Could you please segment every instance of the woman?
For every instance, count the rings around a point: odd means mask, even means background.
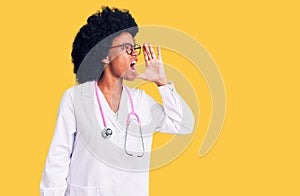
[[[187,134],[192,132],[194,124],[193,114],[188,106],[177,93],[172,82],[168,82],[164,69],[159,46],[156,55],[151,44],[143,44],[142,48],[146,67],[144,74],[137,74],[136,67],[141,46],[135,44],[134,37],[137,32],[137,25],[128,11],[103,7],[102,11],[90,16],[86,25],[81,28],[74,41],[72,55],[74,66],[74,71],[80,84],[69,89],[64,93],[60,106],[55,131],[46,162],[40,187],[41,195],[61,195],[80,196],[89,195],[118,196],[122,195],[129,196],[141,196],[148,195],[149,170],[152,139],[153,132],[157,131],[166,133],[181,134]],[[152,82],[156,84],[162,97],[163,106],[155,102],[151,97],[141,90],[129,88],[123,84],[123,80],[133,81],[138,78]]]

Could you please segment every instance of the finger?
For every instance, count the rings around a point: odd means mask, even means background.
[[[147,55],[147,59],[145,60],[150,60],[151,58],[151,56],[148,45],[147,43],[144,43],[143,47],[144,53],[148,54]]]
[[[160,46],[157,47],[157,53],[159,61],[160,60],[162,60],[161,51]]]
[[[143,46],[143,52],[145,61],[148,61],[149,59],[148,52],[147,54],[146,47],[146,43],[144,43]]]
[[[151,44],[149,44],[149,50],[152,58],[155,59],[156,59],[156,57],[155,53]]]

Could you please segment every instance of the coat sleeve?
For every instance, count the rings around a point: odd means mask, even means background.
[[[177,92],[172,82],[166,85],[158,87],[158,89],[162,98],[163,104],[162,106],[156,102],[148,95],[148,101],[150,108],[150,115],[152,120],[156,125],[156,131],[159,132],[175,134],[189,134],[193,132],[194,126],[194,116],[189,106]]]
[[[50,147],[46,161],[40,185],[40,192],[41,196],[64,196],[67,188],[67,181],[66,181],[69,170],[70,159],[72,154],[74,139],[76,132],[76,125],[75,121],[73,104],[72,100],[73,92],[72,88],[65,92],[63,96],[61,101],[57,118],[56,125],[53,138]]]

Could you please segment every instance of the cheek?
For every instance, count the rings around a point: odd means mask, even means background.
[[[112,61],[111,60],[111,65],[110,65],[113,70],[111,70],[119,74],[122,74],[130,68],[130,66],[128,62],[129,62],[127,57],[122,56],[120,56],[116,58]]]
[[[121,69],[128,69],[129,65],[129,61],[128,57],[124,55],[121,55],[116,58],[114,63]]]

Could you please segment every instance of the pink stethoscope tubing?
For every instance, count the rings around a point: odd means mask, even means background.
[[[128,152],[127,151],[126,145],[127,143],[127,138],[128,126],[130,122],[130,117],[131,115],[135,116],[138,122],[140,130],[141,142],[142,142],[143,152],[141,155],[137,155],[136,157],[141,157],[143,156],[145,151],[144,147],[144,143],[141,129],[141,125],[139,117],[135,112],[134,109],[132,97],[127,87],[123,84],[122,85],[123,87],[126,91],[129,97],[131,107],[131,111],[128,115],[126,124],[127,124],[126,128],[125,137],[124,149],[127,155],[134,156],[134,155]],[[104,131],[110,129],[106,127],[108,126],[107,125],[104,114],[100,100],[97,88],[98,88],[97,83],[97,81],[95,81],[95,91],[99,108],[101,115],[104,127],[105,127]]]

